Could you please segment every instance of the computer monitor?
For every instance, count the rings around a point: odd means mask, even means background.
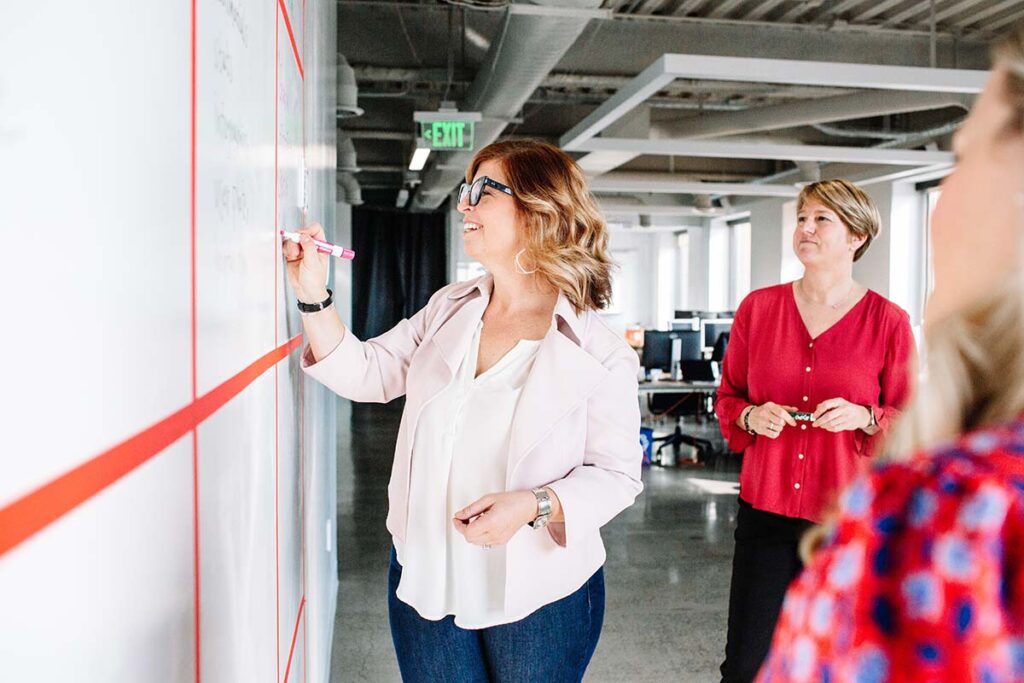
[[[696,317],[678,318],[669,321],[669,330],[690,330],[699,331],[700,327],[700,318],[695,316]]]
[[[724,360],[727,350],[730,336],[730,332],[724,332],[719,335],[714,345],[711,357],[711,360],[720,363]]]
[[[645,330],[642,357],[642,365],[648,369],[660,369],[665,372],[672,372],[673,360],[698,360],[702,358],[701,335],[700,330]],[[676,357],[673,353],[673,346],[677,346]]]
[[[703,348],[709,350],[713,349],[720,334],[730,332],[733,321],[733,319],[727,319],[717,318],[715,319],[702,319],[701,324],[701,334],[703,342]]]
[[[707,311],[694,310],[690,309],[686,310],[682,310],[676,309],[673,316],[678,319],[707,317]]]

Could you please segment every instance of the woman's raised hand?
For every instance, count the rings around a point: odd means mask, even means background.
[[[321,224],[315,223],[296,232],[300,235],[300,244],[287,240],[283,242],[282,249],[286,263],[285,266],[288,280],[299,300],[305,303],[318,303],[326,299],[328,295],[326,289],[329,255],[317,251],[313,239],[327,240]]]

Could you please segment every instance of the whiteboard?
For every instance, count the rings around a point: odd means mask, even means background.
[[[9,320],[0,339],[3,443],[0,453],[0,550],[0,664],[10,680],[59,681],[326,680],[337,588],[336,551],[324,538],[335,513],[335,400],[321,387],[304,381],[298,368],[300,323],[284,279],[277,230],[300,226],[305,204],[309,217],[331,227],[335,209],[335,6],[328,0],[205,0],[147,3],[119,0],[79,3],[40,0],[6,6],[0,29],[0,223],[4,237],[26,252],[8,260],[2,276]]]

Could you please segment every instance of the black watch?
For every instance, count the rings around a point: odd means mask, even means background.
[[[332,298],[333,292],[328,287],[327,291],[328,297],[323,301],[318,303],[312,304],[303,303],[302,301],[297,301],[298,310],[303,313],[316,313],[328,307],[333,303]]]

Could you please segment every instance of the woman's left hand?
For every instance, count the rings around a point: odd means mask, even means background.
[[[486,495],[456,513],[453,520],[456,530],[463,534],[468,543],[485,547],[505,545],[519,529],[536,518],[538,509],[536,496],[530,491],[515,491]]]
[[[867,429],[871,419],[870,411],[864,406],[852,403],[842,398],[835,398],[821,402],[813,413],[813,422],[811,426],[833,432],[850,431],[860,429]]]

